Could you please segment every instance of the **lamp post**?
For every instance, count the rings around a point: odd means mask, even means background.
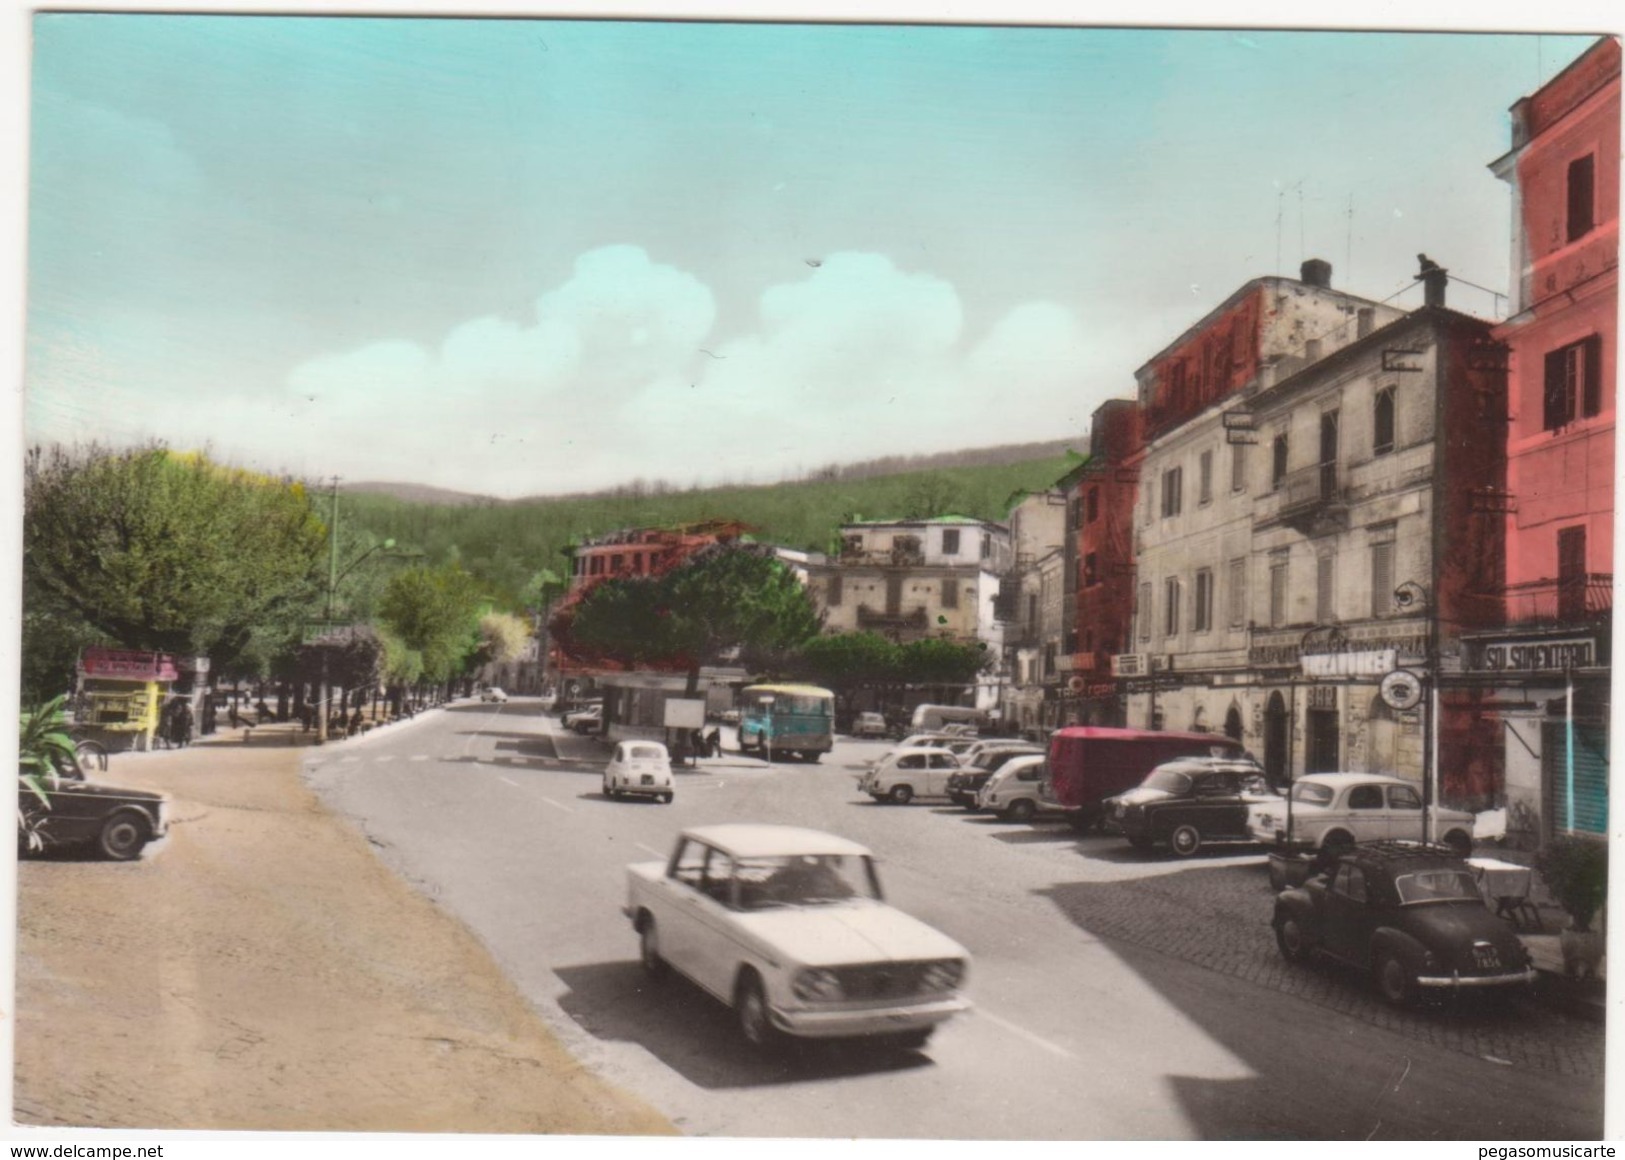
[[[336,535],[330,549],[330,567],[326,606],[325,635],[330,637],[334,630],[335,599],[339,583],[365,561],[378,552],[393,549],[396,541],[389,538],[367,550],[353,560],[340,572],[336,566]],[[316,745],[325,744],[328,738],[329,699],[330,695],[330,656],[331,642],[324,644],[321,651],[321,677]],[[337,507],[335,490],[334,503],[334,526],[336,529]],[[413,558],[404,554],[396,558]]]
[[[771,764],[773,760],[772,752],[773,720],[772,710],[776,699],[774,695],[768,694],[761,697],[761,701],[764,711],[764,727],[762,737],[767,762]]]

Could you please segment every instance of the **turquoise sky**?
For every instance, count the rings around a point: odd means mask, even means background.
[[[1509,147],[1507,107],[1581,53],[1587,38],[1448,34],[1301,33],[59,14],[34,17],[25,425],[31,439],[135,441],[153,436],[264,470],[425,483],[504,496],[590,489],[639,478],[677,483],[767,480],[854,458],[1080,435],[1095,405],[1133,390],[1132,371],[1247,279],[1328,258],[1338,287],[1383,300],[1412,281],[1419,251],[1484,287],[1506,286],[1510,195],[1485,166]],[[1455,285],[1451,305],[1489,316],[1493,297]]]

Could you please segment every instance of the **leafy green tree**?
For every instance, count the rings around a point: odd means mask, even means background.
[[[960,686],[973,682],[979,674],[994,663],[993,653],[984,644],[937,637],[928,637],[902,645],[899,651],[898,672],[905,683],[925,685]]]
[[[898,645],[881,634],[867,631],[862,632],[821,635],[805,641],[788,660],[786,667],[789,673],[799,678],[830,689],[836,696],[843,717],[852,711],[854,697],[862,690],[892,685],[899,681],[902,651]]]
[[[396,574],[388,583],[379,604],[379,619],[404,648],[419,654],[422,678],[433,682],[448,682],[462,671],[479,646],[478,623],[482,600],[478,582],[457,564],[447,564],[435,568],[417,566]]]
[[[23,584],[23,616],[21,638],[21,690],[23,704],[37,703],[74,687],[78,660],[85,647],[112,644],[107,635],[88,624],[78,612],[25,573]]]
[[[503,663],[517,659],[522,653],[531,633],[529,624],[525,620],[508,613],[491,612],[481,617],[479,623],[480,646],[479,657],[485,663]]]
[[[29,580],[76,613],[88,626],[126,647],[186,654],[207,654],[229,664],[246,645],[254,627],[308,605],[316,590],[326,531],[301,485],[220,466],[199,455],[181,454],[156,446],[134,451],[33,449],[25,464],[24,561]]]
[[[577,604],[556,613],[549,630],[563,651],[574,658],[687,671],[689,694],[697,691],[699,668],[739,652],[750,664],[770,664],[818,633],[821,621],[804,586],[768,547],[736,543],[712,545],[694,554],[681,566],[655,577],[619,577],[599,583]]]

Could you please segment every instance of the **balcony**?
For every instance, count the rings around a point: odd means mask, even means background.
[[[925,631],[929,626],[929,618],[926,609],[921,607],[905,612],[887,612],[875,610],[864,604],[859,604],[857,608],[857,626],[861,630],[894,631]]]
[[[1303,534],[1326,531],[1345,526],[1347,521],[1347,506],[1336,462],[1330,462],[1286,473],[1278,489],[1280,500],[1275,518]]]
[[[1507,586],[1505,593],[1505,612],[1507,625],[1578,623],[1596,620],[1611,614],[1612,573],[1582,573],[1566,579],[1546,579]]]

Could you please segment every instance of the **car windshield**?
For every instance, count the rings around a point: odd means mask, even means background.
[[[1147,776],[1142,784],[1144,788],[1160,790],[1176,796],[1185,796],[1191,792],[1192,782],[1190,776],[1180,771],[1160,768],[1154,770]]]
[[[664,748],[653,745],[644,744],[629,746],[627,750],[628,759],[660,759],[666,756]]]
[[[739,886],[739,906],[746,910],[841,903],[856,900],[874,900],[878,898],[869,857],[845,854],[818,854],[744,858],[738,864],[736,875]]]
[[[1413,872],[1396,876],[1395,887],[1402,904],[1442,901],[1481,901],[1481,896],[1471,872],[1465,869],[1447,868]]]
[[[1319,805],[1328,805],[1332,801],[1333,791],[1330,787],[1316,783],[1302,782],[1294,785],[1291,796],[1294,802]]]

